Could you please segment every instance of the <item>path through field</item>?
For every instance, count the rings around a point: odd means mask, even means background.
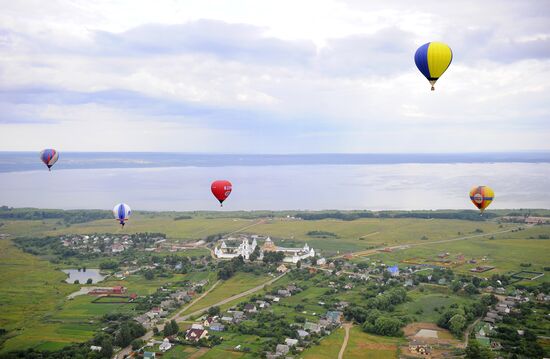
[[[217,281],[214,285],[201,295],[172,316],[165,321],[168,322],[174,319],[178,322],[184,321],[194,316],[202,314],[210,308],[215,306],[219,306],[230,302],[256,292],[273,283],[284,276],[286,273],[282,274],[246,291],[225,299],[219,302],[186,315],[181,316],[182,313],[210,293],[221,281]],[[131,346],[127,346],[113,356],[120,359],[132,352]],[[153,337],[153,331],[151,330],[139,339],[147,341]],[[164,325],[158,326],[160,332],[163,330]]]
[[[509,229],[487,233],[478,234],[465,236],[454,238],[435,241],[411,243],[400,245],[385,247],[374,248],[351,253],[346,255],[359,256],[365,256],[376,253],[382,250],[387,249],[393,250],[396,249],[406,249],[412,247],[445,243],[470,239],[475,238],[483,237],[500,234],[507,233],[517,229],[520,227],[515,227]],[[342,257],[347,254],[344,254],[333,257],[333,258],[337,258]]]
[[[256,292],[262,289],[267,285],[271,284],[284,276],[287,273],[284,273],[276,277],[255,287],[243,292],[222,300],[219,302],[207,307],[198,310],[189,314],[182,316],[176,316],[172,318],[179,322],[184,321],[194,316],[200,315],[205,312],[212,307],[219,306],[226,304],[237,299],[239,299],[248,295]],[[178,314],[185,311],[182,309]],[[184,309],[186,309],[190,306],[188,306]]]
[[[344,340],[341,347],[338,357],[338,359],[343,359],[343,356],[347,346],[349,338],[349,333],[352,326],[352,323],[345,323],[344,322],[343,327],[345,331],[345,335]]]

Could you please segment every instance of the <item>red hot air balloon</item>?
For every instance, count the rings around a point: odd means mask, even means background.
[[[226,180],[217,180],[213,182],[211,186],[211,190],[213,194],[219,201],[221,206],[223,206],[223,202],[230,194],[232,190],[232,183]]]

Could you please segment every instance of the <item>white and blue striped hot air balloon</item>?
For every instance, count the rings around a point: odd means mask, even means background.
[[[124,227],[125,223],[129,218],[131,214],[131,209],[128,205],[123,203],[118,203],[113,209],[113,213],[116,220]]]

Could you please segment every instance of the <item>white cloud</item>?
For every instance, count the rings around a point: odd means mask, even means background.
[[[550,149],[549,135],[550,31],[548,6],[543,2],[532,5],[510,1],[444,3],[432,1],[419,4],[402,1],[379,2],[349,1],[158,1],[120,1],[1,2],[0,27],[0,150],[30,150],[54,143],[68,150],[122,150],[224,152],[290,152],[406,152]],[[411,60],[417,46],[432,39],[448,41],[454,51],[453,63],[432,91]]]

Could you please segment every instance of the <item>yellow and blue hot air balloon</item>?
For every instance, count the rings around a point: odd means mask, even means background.
[[[435,90],[434,85],[441,75],[446,71],[450,64],[453,56],[452,51],[448,45],[440,42],[429,42],[418,48],[415,54],[415,62],[418,69],[428,80],[432,86],[431,91]]]
[[[470,190],[469,195],[472,202],[482,213],[491,203],[494,199],[495,195],[493,190],[487,186],[475,186]]]

